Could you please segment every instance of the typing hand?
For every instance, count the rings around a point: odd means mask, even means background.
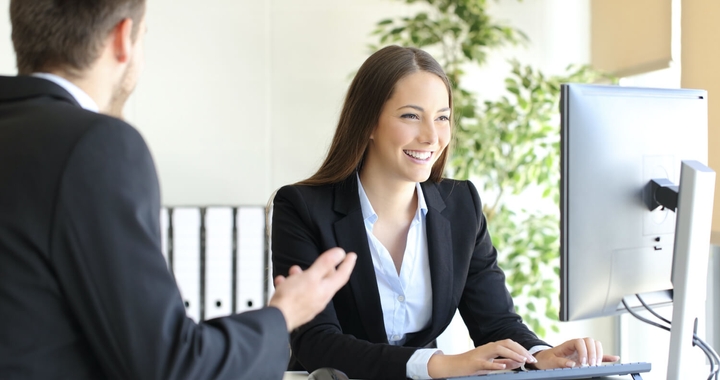
[[[536,359],[523,347],[519,344],[509,339],[491,343],[479,347],[459,355],[447,355],[439,354],[433,355],[428,363],[428,374],[433,378],[441,378],[461,376],[468,376],[476,374],[482,371],[512,369],[519,368],[522,364],[535,362]]]
[[[620,360],[618,356],[604,354],[601,342],[588,337],[583,339],[573,339],[553,348],[541,351],[535,354],[537,362],[534,366],[538,369],[563,368],[568,368],[578,366],[599,365],[603,362],[612,362]]]

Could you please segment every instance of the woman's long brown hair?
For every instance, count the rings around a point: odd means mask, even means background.
[[[385,102],[391,98],[395,86],[399,80],[414,72],[425,71],[436,75],[444,82],[448,92],[449,104],[451,110],[453,105],[450,83],[442,68],[436,60],[427,53],[417,48],[394,46],[388,46],[374,53],[363,63],[348,90],[333,140],[326,158],[320,168],[313,176],[297,184],[318,186],[341,182],[361,168],[371,135],[378,122]],[[433,166],[429,179],[435,182],[441,181],[448,154],[448,148],[446,148]]]

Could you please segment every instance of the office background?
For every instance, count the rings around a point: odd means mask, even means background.
[[[318,167],[331,140],[345,92],[353,73],[370,53],[366,45],[375,41],[370,35],[375,23],[383,18],[414,14],[414,8],[399,1],[387,0],[216,0],[201,3],[187,0],[148,0],[146,48],[146,65],[137,88],[126,108],[126,117],[146,138],[158,167],[164,205],[263,205],[277,187],[306,178]],[[720,27],[714,22],[720,18],[720,5],[714,0],[636,0],[631,6],[620,0],[501,0],[488,2],[493,17],[522,29],[530,38],[529,46],[505,48],[490,55],[489,63],[480,70],[471,72],[465,83],[471,83],[483,99],[501,95],[510,57],[554,75],[561,73],[568,64],[602,63],[626,68],[626,76],[661,69],[660,73],[636,76],[625,83],[703,88],[710,92],[710,167],[720,168],[720,134],[720,100],[714,101],[715,88],[720,94]],[[561,324],[561,333],[547,337],[553,343],[571,337],[591,335],[603,340],[608,351],[619,352],[627,360],[647,360],[663,368],[669,339],[625,317]],[[610,36],[617,25],[597,18],[629,13],[637,16],[636,30],[624,32],[668,43],[651,51],[650,66],[638,61],[602,62],[601,58],[610,56],[597,41],[597,36]],[[16,74],[8,11],[10,0],[0,0],[0,75]],[[469,343],[461,325],[456,322],[441,342],[449,351],[462,349]],[[720,199],[716,196],[713,242],[720,245]],[[666,26],[657,33],[641,33],[655,17]],[[635,49],[627,48],[621,56],[634,56]]]
[[[275,188],[307,177],[318,167],[332,137],[343,98],[352,74],[370,53],[367,45],[375,40],[369,36],[376,22],[385,17],[411,14],[413,9],[398,0],[278,0],[248,1],[216,0],[202,4],[192,1],[148,0],[146,48],[146,66],[136,90],[126,108],[126,118],[143,133],[151,148],[159,170],[164,203],[175,205],[236,204],[264,204]],[[505,58],[517,57],[549,73],[561,73],[568,63],[587,63],[589,59],[588,1],[545,0],[521,2],[502,0],[491,7],[498,18],[520,26],[530,37],[531,45],[493,54],[491,62],[472,79],[483,96],[494,97],[501,91],[508,66]],[[7,0],[0,0],[0,74],[16,74],[11,42]]]

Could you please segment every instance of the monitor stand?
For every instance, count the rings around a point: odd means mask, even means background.
[[[698,321],[704,322],[707,287],[707,279],[715,182],[715,171],[696,161],[682,161],[680,184],[678,192],[677,215],[672,272],[673,294],[673,311],[667,377],[668,380],[676,380],[687,379],[688,374],[694,373],[699,367],[705,367],[705,362],[698,348],[694,348],[693,335],[697,328]]]

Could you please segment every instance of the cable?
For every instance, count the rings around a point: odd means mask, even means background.
[[[714,376],[716,380],[717,380],[720,370],[720,360],[718,360],[717,354],[712,347],[699,338],[694,342],[706,353],[711,364],[711,373],[708,379],[709,380]],[[718,363],[718,367],[713,370],[714,366],[713,365],[713,361],[711,358],[713,356]]]
[[[703,350],[710,361],[711,365],[711,374],[710,379],[714,373],[716,380],[718,377],[718,371],[720,371],[720,362],[718,359],[717,353],[714,351],[715,350],[700,338],[694,338],[694,343]],[[718,368],[713,371],[714,366],[713,365],[713,361],[711,357],[718,362]]]
[[[717,380],[717,370],[714,365],[714,361],[712,358],[711,354],[708,349],[708,348],[704,343],[702,344],[697,344],[697,342],[694,342],[694,345],[696,345],[703,351],[710,362],[711,366],[710,372],[708,378],[708,380],[712,380],[714,376]]]
[[[671,325],[671,321],[663,317],[656,312],[649,306],[647,305],[639,294],[635,294],[636,297],[644,307],[647,310],[659,319],[660,319],[669,325]]]
[[[718,358],[717,353],[705,342],[693,332],[693,346],[697,346],[701,349],[708,359],[711,367],[710,374],[707,380],[711,380],[714,376],[716,380],[718,379],[718,373],[720,370],[720,358]],[[671,322],[654,311],[651,307],[647,305],[639,294],[636,294],[636,297],[647,310],[655,316],[665,322],[671,325]],[[714,368],[717,362],[718,368]]]
[[[693,345],[699,347],[707,357],[711,367],[708,380],[712,380],[713,376],[717,380],[720,370],[720,359],[715,351],[706,343],[693,332]],[[627,304],[623,298],[622,303],[626,310],[634,317],[646,323],[670,332],[670,327],[661,325],[655,322],[645,318],[634,312]],[[646,310],[647,310],[657,318],[670,325],[671,321],[663,317],[656,312],[649,306],[646,304],[639,294],[636,294],[636,297]],[[714,367],[717,362],[718,368]]]
[[[670,332],[670,328],[666,326],[661,325],[655,322],[645,318],[635,313],[627,304],[623,298],[622,303],[627,311],[636,318],[646,323]]]
[[[646,323],[670,332],[670,328],[645,318],[634,312],[627,304],[623,298],[622,303],[627,311],[634,317]],[[711,368],[710,373],[708,380],[712,380],[713,376],[717,377],[717,371],[715,368],[715,362],[713,357],[709,353],[706,349],[706,346],[703,341],[702,344],[697,346],[704,352],[711,364]],[[696,338],[695,334],[693,334],[693,343],[697,344]],[[652,314],[658,316],[653,311]],[[664,320],[664,318],[660,318]]]
[[[720,358],[713,348],[693,332],[693,344],[699,346],[707,356],[709,361],[711,365],[711,375],[709,379],[713,377],[712,375],[714,374],[716,380],[717,380],[719,375],[720,369]],[[647,310],[655,316],[670,325],[672,322],[656,313],[649,305],[647,305],[639,294],[635,294],[636,297],[644,307]],[[714,369],[714,363],[717,363],[718,367],[717,369]]]

